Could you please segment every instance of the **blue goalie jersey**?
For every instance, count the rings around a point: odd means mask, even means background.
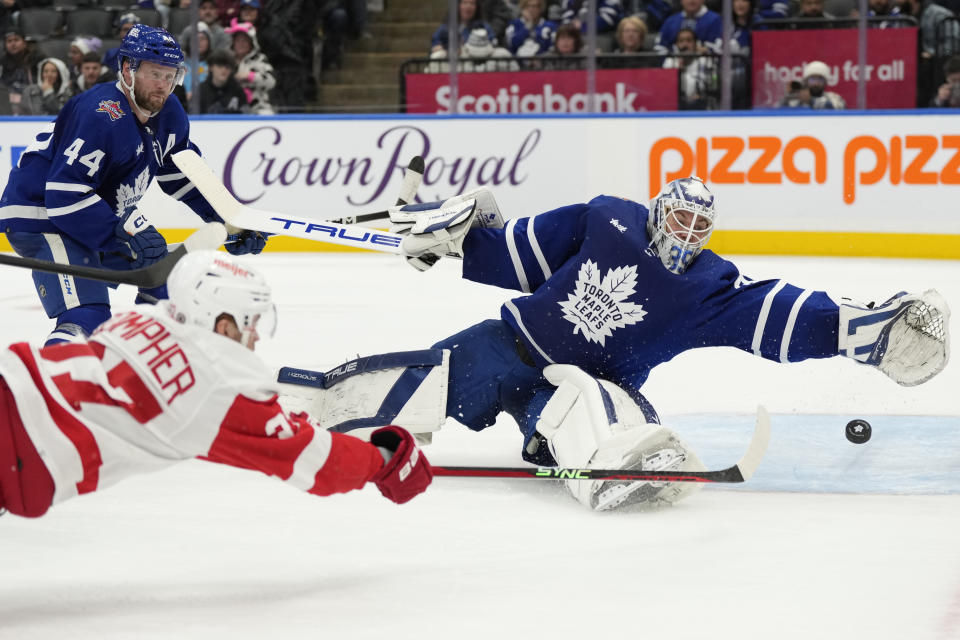
[[[646,226],[648,210],[638,203],[602,195],[588,203],[566,206],[534,217],[509,220],[503,229],[472,229],[465,239],[463,276],[467,279],[529,293],[503,304],[501,315],[523,342],[539,367],[554,363],[574,364],[596,377],[638,390],[654,367],[688,350],[700,347],[732,346],[777,362],[791,362],[837,355],[839,308],[824,292],[800,289],[781,280],[755,281],[742,275],[734,264],[705,249],[680,276],[666,270],[651,248]]]
[[[114,230],[119,220],[132,211],[155,175],[165,193],[184,202],[205,221],[219,220],[209,205],[183,176],[168,157],[173,153],[187,148],[198,150],[189,140],[189,121],[177,98],[168,99],[159,113],[142,126],[135,116],[124,94],[116,85],[100,84],[74,97],[64,106],[56,121],[44,128],[21,156],[0,199],[0,214],[4,232],[65,233],[93,251],[109,250],[114,242]]]

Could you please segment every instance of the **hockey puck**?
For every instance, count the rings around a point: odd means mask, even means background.
[[[847,440],[856,444],[861,444],[866,442],[871,438],[872,432],[871,426],[867,421],[860,419],[854,419],[847,423],[845,433]]]

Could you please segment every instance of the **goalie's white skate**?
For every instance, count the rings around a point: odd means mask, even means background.
[[[698,489],[698,485],[691,483],[680,483],[614,480],[580,481],[588,485],[586,493],[589,497],[589,506],[596,511],[606,511],[636,505],[640,508],[653,508],[678,501]],[[668,471],[702,469],[703,465],[695,455],[691,454],[674,435],[670,434],[667,438],[642,450],[629,453],[617,467],[625,470]],[[583,502],[584,487],[580,487],[578,491],[572,493]],[[574,481],[568,481],[568,488],[570,486]]]
[[[658,503],[658,495],[672,483],[641,481],[609,480],[607,481],[595,481],[591,496],[591,508],[599,511],[612,510],[622,506],[644,503],[654,506]],[[664,471],[679,470],[686,459],[685,451],[674,448],[662,448],[647,454],[643,454],[639,462],[626,467],[625,470]]]

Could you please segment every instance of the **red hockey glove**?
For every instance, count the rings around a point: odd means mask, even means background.
[[[371,479],[386,498],[398,504],[404,503],[425,490],[432,480],[433,474],[431,466],[417,445],[412,435],[402,428],[395,426],[386,426],[372,433],[370,440],[371,444],[393,451],[393,455],[380,471]]]

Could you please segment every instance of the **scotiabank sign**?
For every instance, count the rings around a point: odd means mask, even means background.
[[[543,71],[539,72],[503,72],[463,73],[458,75],[457,113],[467,114],[582,113],[591,112],[590,96],[586,93],[587,79],[585,71]],[[678,78],[676,69],[624,69],[620,70],[597,70],[596,75],[596,110],[605,113],[628,113],[677,109]],[[448,74],[406,74],[406,110],[410,113],[453,113],[453,106]]]
[[[818,60],[826,63],[830,70],[827,88],[843,97],[849,109],[857,106],[857,85],[859,76],[858,55],[858,32],[854,29],[831,29],[827,30],[801,30],[753,31],[752,36],[753,58],[753,106],[758,107],[777,107],[791,81],[801,81],[803,67],[807,62]],[[917,28],[912,27],[889,29],[867,29],[867,64],[865,69],[867,108],[914,108],[916,104],[916,66]]]

